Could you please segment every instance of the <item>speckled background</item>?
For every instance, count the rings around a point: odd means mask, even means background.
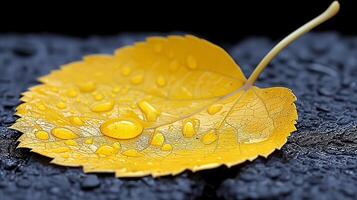
[[[36,78],[65,63],[80,59],[84,54],[99,53],[112,53],[115,48],[143,39],[145,35],[123,35],[107,37],[91,37],[83,39],[49,35],[0,35],[0,187],[0,199],[97,199],[234,199],[357,199],[357,37],[348,37],[328,32],[308,34],[285,50],[271,64],[262,75],[257,84],[262,87],[283,86],[291,88],[298,98],[297,105],[299,116],[297,127],[298,131],[294,132],[282,150],[274,152],[268,159],[259,158],[252,162],[247,162],[229,169],[225,167],[195,173],[187,172],[174,177],[169,176],[156,179],[149,177],[130,179],[117,179],[111,174],[84,174],[80,168],[61,167],[50,164],[48,158],[32,153],[25,149],[15,149],[20,133],[6,128],[16,120],[13,114],[21,95],[28,87],[37,84]],[[224,46],[248,75],[275,42],[265,38],[252,37],[238,43]]]

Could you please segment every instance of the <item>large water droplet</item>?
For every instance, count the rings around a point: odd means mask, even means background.
[[[102,124],[100,127],[102,134],[106,135],[106,136],[118,139],[131,139],[136,137],[142,133],[143,129],[143,128],[142,124],[138,121],[134,119],[111,119]]]
[[[112,110],[114,106],[114,101],[106,101],[108,102],[97,103],[99,104],[94,104],[91,108],[92,111],[95,112],[107,112]]]
[[[165,138],[164,138],[163,134],[159,133],[160,132],[155,132],[153,136],[150,144],[154,146],[162,146],[164,142]]]
[[[107,145],[103,145],[99,147],[96,151],[97,154],[104,156],[108,156],[113,154],[116,153],[115,147],[114,149],[112,146]]]
[[[36,138],[42,140],[48,140],[49,138],[49,136],[47,132],[42,130],[38,131],[35,133]]]
[[[51,134],[60,139],[74,139],[78,137],[74,132],[66,128],[61,127],[57,127],[51,130]]]
[[[148,102],[144,100],[137,103],[138,106],[144,114],[147,121],[153,122],[156,121],[160,114],[160,111],[158,110],[152,105]]]
[[[85,92],[91,92],[95,90],[96,86],[94,82],[90,81],[86,82],[78,84],[78,86],[80,90],[80,91]]]
[[[207,112],[211,115],[213,115],[219,112],[223,107],[223,105],[221,104],[214,104],[210,106],[209,106],[207,110]]]
[[[216,141],[218,138],[217,134],[215,130],[212,130],[210,131],[204,135],[202,136],[201,141],[203,143],[207,145],[212,143]]]

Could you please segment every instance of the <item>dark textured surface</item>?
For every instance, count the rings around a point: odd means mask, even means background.
[[[282,52],[262,75],[258,83],[259,86],[284,86],[292,89],[298,98],[297,105],[299,114],[298,131],[292,134],[288,142],[281,150],[274,153],[267,159],[260,158],[229,169],[224,167],[195,173],[188,172],[174,177],[164,177],[157,179],[149,177],[133,179],[118,179],[109,174],[85,174],[78,168],[60,167],[50,164],[48,159],[23,149],[15,149],[19,133],[5,128],[14,122],[13,114],[21,93],[36,83],[36,78],[47,73],[61,64],[80,59],[83,55],[91,53],[111,53],[115,48],[142,39],[144,36],[126,36],[80,39],[44,35],[30,36],[14,36],[6,35],[0,36],[0,185],[0,199],[166,199],[295,199],[309,198],[314,199],[356,199],[357,193],[357,37],[346,38],[333,33],[307,35]],[[236,45],[226,46],[230,53],[248,74],[274,43],[266,38],[250,38]]]

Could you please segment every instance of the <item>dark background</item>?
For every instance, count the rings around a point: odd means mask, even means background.
[[[203,37],[217,43],[234,41],[238,41],[248,36],[255,35],[262,35],[277,39],[281,38],[324,11],[332,1],[328,0],[312,0],[308,1],[298,0],[272,1],[256,0],[248,1],[225,1],[201,2],[167,1],[158,3],[143,1],[124,1],[109,2],[103,1],[71,2],[59,1],[35,2],[17,2],[12,5],[2,5],[1,10],[0,33],[50,33],[84,37],[91,35],[112,35],[130,32],[155,32],[169,33],[175,31],[190,33]],[[319,27],[314,31],[335,30],[344,34],[353,35],[357,34],[357,26],[355,22],[357,18],[357,0],[340,0],[341,10],[337,17]]]

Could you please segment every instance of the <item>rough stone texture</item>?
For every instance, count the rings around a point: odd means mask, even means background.
[[[25,149],[15,149],[20,133],[7,129],[16,119],[13,114],[21,93],[31,86],[37,84],[36,79],[62,64],[79,59],[85,54],[94,53],[111,53],[116,48],[145,38],[141,35],[132,36],[126,35],[111,37],[93,37],[81,39],[47,35],[38,35],[20,36],[4,35],[0,36],[0,184],[0,199],[166,199],[301,199],[305,198],[318,199],[355,199],[357,194],[357,37],[340,36],[334,33],[316,33],[305,36],[280,54],[262,75],[257,85],[262,87],[283,86],[291,88],[298,98],[297,105],[299,114],[298,131],[292,134],[288,142],[281,150],[274,153],[267,159],[260,158],[229,169],[225,167],[195,173],[187,172],[175,177],[123,179],[114,178],[112,174],[98,174],[86,175],[78,168],[61,167],[50,164],[48,158],[32,153]],[[267,38],[249,38],[235,45],[226,45],[227,49],[242,67],[246,74],[250,73],[254,67],[274,43]]]

